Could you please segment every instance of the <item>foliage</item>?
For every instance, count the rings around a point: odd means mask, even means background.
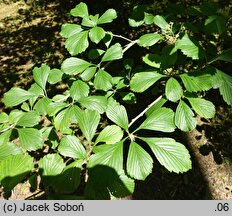
[[[134,180],[144,180],[153,171],[153,159],[156,158],[169,172],[182,173],[191,169],[191,161],[189,152],[185,146],[167,135],[178,129],[187,132],[192,130],[197,126],[196,115],[205,118],[214,118],[215,108],[213,103],[203,98],[206,91],[217,88],[227,104],[232,105],[232,77],[217,68],[218,62],[222,61],[231,62],[232,47],[219,53],[215,51],[218,38],[222,39],[226,37],[226,18],[217,11],[208,14],[204,12],[205,4],[198,8],[192,7],[186,11],[187,15],[192,17],[199,24],[193,27],[189,22],[175,19],[175,10],[169,10],[169,16],[154,15],[140,6],[135,7],[129,20],[129,24],[133,27],[152,25],[156,32],[142,34],[136,41],[105,30],[105,26],[117,18],[117,12],[113,9],[109,9],[102,14],[90,15],[87,5],[81,2],[71,11],[71,15],[79,19],[79,24],[65,23],[61,29],[61,35],[66,39],[65,45],[71,56],[63,61],[60,69],[52,69],[44,64],[40,67],[35,67],[33,71],[34,82],[28,90],[14,87],[4,94],[3,103],[8,107],[15,107],[10,111],[0,113],[0,168],[5,171],[0,173],[0,183],[8,194],[21,180],[35,176],[41,176],[41,184],[53,193],[66,194],[74,193],[80,185],[84,187],[84,193],[77,195],[87,199],[105,199],[125,196],[133,193],[135,185]],[[143,50],[142,62],[134,64],[125,52],[130,49]],[[52,95],[49,89],[57,85],[61,82],[67,82],[68,87],[62,94]],[[146,93],[151,95],[145,102],[151,103],[147,108],[142,104],[137,104],[137,98]],[[129,106],[137,106],[140,112],[137,116],[129,112]],[[147,130],[152,135],[147,137],[142,136],[143,130]],[[156,135],[153,131],[160,131],[161,137]],[[112,62],[116,62],[117,68],[111,67]],[[210,27],[213,23],[217,24],[215,28]],[[206,38],[199,37],[199,33]],[[208,5],[214,6],[213,2]],[[212,49],[208,51],[209,45]],[[136,127],[135,122],[139,123]]]

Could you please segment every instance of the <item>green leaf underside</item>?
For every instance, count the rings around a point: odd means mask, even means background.
[[[84,60],[78,58],[72,57],[71,57],[67,59],[63,62],[61,67],[63,72],[66,74],[71,75],[75,75],[80,73],[87,69],[87,68],[92,65],[88,62]]]
[[[194,114],[190,108],[184,101],[180,100],[180,101],[177,107],[175,117],[175,123],[177,127],[183,131],[187,132],[193,130],[196,126],[196,121],[194,117]]]
[[[125,107],[116,102],[117,101],[112,100],[108,102],[108,106],[106,112],[107,117],[113,122],[122,128],[126,130],[128,130],[128,118],[127,113]]]
[[[4,187],[4,191],[7,193],[11,193],[9,192],[28,175],[32,170],[34,166],[33,163],[33,158],[30,156],[26,154],[23,155],[21,154],[17,155],[10,155],[2,160],[1,162],[0,160],[0,171],[1,169],[0,176],[0,185]]]
[[[165,88],[165,94],[168,100],[173,101],[171,102],[175,102],[179,100],[180,100],[183,95],[183,91],[181,86],[178,81],[174,78],[170,78],[167,82]]]
[[[144,72],[136,73],[132,78],[130,84],[131,90],[137,92],[143,92],[153,85],[155,83],[160,79],[163,77],[165,77],[165,75],[163,75],[155,71],[153,72]]]
[[[127,173],[133,178],[140,180],[145,180],[145,179],[152,171],[153,165],[153,161],[150,155],[141,147],[136,143],[135,142],[131,142],[130,144],[129,151],[127,159]]]
[[[74,100],[79,100],[80,98],[87,97],[89,93],[89,86],[84,82],[80,80],[76,80],[78,81],[74,81],[70,89],[70,95],[73,99]]]
[[[152,46],[162,39],[162,36],[156,33],[148,33],[150,34],[146,34],[140,37],[137,43],[138,43],[139,46],[148,47],[148,46]]]
[[[191,168],[191,164],[190,155],[188,151],[184,145],[175,141],[174,139],[168,138],[144,138],[140,137],[140,139],[141,139],[147,143],[156,157],[160,163],[162,165],[171,172],[180,173],[186,172],[187,171]]]
[[[90,168],[93,168],[94,166],[105,165],[114,169],[120,174],[122,172],[123,168],[123,142],[119,142],[112,145],[102,145],[105,147],[102,150],[92,155],[91,156],[87,165],[89,169]]]
[[[107,126],[101,131],[96,140],[95,143],[96,144],[100,142],[105,142],[107,144],[113,144],[118,142],[122,139],[123,135],[123,132],[121,128],[115,125],[109,125],[111,126]]]
[[[60,144],[58,148],[59,153],[66,157],[69,157],[77,159],[85,159],[86,155],[86,152],[84,147],[79,139],[75,136],[67,135],[66,137],[62,138]]]
[[[77,101],[83,106],[90,110],[95,110],[101,114],[105,112],[106,111],[108,102],[107,103],[107,98],[103,96],[87,96],[89,97],[82,98]]]
[[[77,33],[73,35],[66,40],[65,45],[66,48],[72,56],[75,55],[79,54],[83,52],[88,48],[89,44],[88,39],[89,31],[84,31]]]
[[[111,61],[121,59],[123,56],[123,51],[121,45],[118,43],[115,44],[111,46],[111,47],[107,49],[102,58],[101,62]]]
[[[96,74],[94,81],[94,87],[97,89],[106,91],[111,89],[112,87],[112,76],[108,73],[105,71],[100,69]]]
[[[33,97],[34,96],[35,96],[34,94],[28,91],[22,89],[18,87],[14,87],[9,90],[9,91],[4,94],[3,103],[4,101],[5,106],[10,107],[16,106]]]
[[[152,112],[146,119],[139,127],[137,130],[142,129],[154,130],[158,131],[167,132],[172,132],[175,130],[174,117],[174,113],[171,109],[162,107],[164,108],[160,108]]]
[[[93,137],[94,137],[96,130],[100,121],[100,115],[97,111],[93,110],[91,110],[85,109],[87,110],[82,111],[78,117],[78,123],[81,130],[84,135],[88,141],[89,142],[91,142]]]
[[[213,118],[215,114],[215,107],[213,103],[202,98],[197,98],[187,97],[187,98],[190,103],[192,107],[198,115],[207,119],[209,118]]]
[[[42,148],[43,147],[43,143],[42,132],[34,128],[19,128],[17,129],[19,136],[19,140],[21,148],[22,147],[28,151],[34,151]]]
[[[47,82],[50,71],[50,67],[44,64],[42,64],[42,66],[40,68],[36,67],[33,69],[33,77],[36,83],[44,90],[45,90],[46,82]]]

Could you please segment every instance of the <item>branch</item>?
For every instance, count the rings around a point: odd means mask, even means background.
[[[115,34],[112,35],[115,37],[120,38],[130,42],[134,42],[133,41],[123,36]]]
[[[134,125],[134,121],[135,122],[146,113],[148,109],[158,102],[162,97],[162,95],[160,96],[154,101],[150,104],[149,103],[148,107],[144,110],[137,116],[133,119],[131,121],[129,124],[129,128],[133,123]]]

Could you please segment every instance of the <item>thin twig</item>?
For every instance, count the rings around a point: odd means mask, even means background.
[[[162,97],[162,95],[160,96],[154,101],[150,104],[149,104],[147,108],[142,111],[144,112],[142,112],[137,116],[133,119],[131,121],[129,124],[129,128],[133,123],[134,125],[135,120],[136,121],[146,113],[148,109],[158,102]]]
[[[120,38],[130,42],[134,42],[133,41],[123,36],[115,34],[112,35],[115,37]]]
[[[15,127],[16,124],[13,124],[8,127],[0,131],[0,133],[2,133]]]

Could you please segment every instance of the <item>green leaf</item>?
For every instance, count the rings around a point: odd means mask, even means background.
[[[90,81],[93,77],[97,69],[96,67],[90,67],[86,69],[80,76],[84,81]]]
[[[136,5],[133,9],[132,13],[130,15],[129,20],[128,18],[129,24],[132,27],[136,27],[140,26],[144,23],[145,15],[145,11],[147,11],[147,5],[141,4],[143,5]]]
[[[205,119],[212,118],[213,118],[215,114],[215,107],[213,103],[202,98],[198,98],[188,97],[187,98],[190,103],[192,107],[195,111],[198,114],[202,117],[207,118]]]
[[[27,102],[23,102],[22,106],[21,104],[21,109],[27,112],[31,111],[30,110],[29,104]]]
[[[31,107],[33,106],[37,99],[37,98],[41,96],[41,97],[45,96],[44,93],[43,89],[36,83],[32,84],[28,91],[29,92],[33,95],[33,96],[29,98],[29,102]]]
[[[62,25],[60,35],[65,38],[68,38],[75,34],[79,33],[79,32],[83,31],[83,28],[79,25],[75,24],[71,24],[67,23]]]
[[[97,89],[106,91],[111,89],[112,87],[112,76],[108,73],[105,71],[101,69],[99,69],[99,70],[96,74],[94,81],[94,87]]]
[[[146,111],[146,116],[149,116],[150,115],[155,111],[163,106],[167,101],[167,99],[163,98],[162,98],[159,100]]]
[[[105,32],[103,28],[97,26],[93,28],[91,28],[91,30],[89,32],[89,37],[91,41],[97,44],[104,38],[106,33]]]
[[[86,157],[86,152],[84,147],[80,141],[76,136],[67,135],[61,139],[60,146],[59,144],[58,150],[60,153],[61,154],[66,157],[69,157],[77,159],[85,159]]]
[[[19,126],[28,127],[32,127],[38,124],[40,120],[40,116],[34,111],[30,111],[25,113],[19,118],[19,119],[16,124]]]
[[[12,130],[7,130],[9,131],[6,131],[0,134],[0,145],[6,144],[9,140],[12,132]]]
[[[43,143],[42,132],[34,128],[19,128],[17,129],[19,136],[19,140],[21,148],[22,147],[28,151],[34,151],[43,147]]]
[[[219,60],[222,61],[224,61],[232,63],[232,48],[224,51],[215,58],[214,59],[209,62],[212,63]]]
[[[3,113],[0,113],[0,125],[1,123],[5,123],[9,122],[9,117],[5,112],[1,112]]]
[[[173,101],[171,102],[175,102],[179,100],[180,100],[183,95],[183,91],[181,86],[178,81],[174,78],[170,78],[167,82],[165,88],[165,94],[168,100]]]
[[[40,68],[36,67],[33,69],[33,77],[36,83],[44,90],[45,90],[45,88],[48,78],[50,71],[50,67],[44,64],[42,64],[42,66]]]
[[[29,91],[24,90],[18,87],[14,87],[9,90],[9,91],[4,94],[3,103],[6,105],[4,106],[11,107],[16,106],[33,97],[34,95],[34,94],[29,92]]]
[[[177,107],[175,117],[175,123],[177,127],[183,131],[187,132],[193,130],[196,126],[196,121],[194,117],[194,114],[190,108],[184,101],[180,100],[180,101]]]
[[[153,18],[155,19],[153,20],[155,24],[156,25],[162,29],[164,31],[166,31],[168,29],[169,25],[163,17],[159,15],[157,15]]]
[[[94,166],[105,165],[109,167],[114,169],[116,172],[121,173],[121,172],[123,169],[123,142],[119,142],[112,145],[106,145],[104,149],[95,154],[91,155],[87,165],[88,168],[93,168]]]
[[[12,124],[16,124],[20,118],[24,115],[24,112],[20,111],[22,110],[15,109],[11,111],[9,115],[9,123]]]
[[[109,48],[108,48],[102,58],[101,62],[111,61],[121,59],[123,56],[123,51],[121,45],[118,43],[117,43],[113,45]]]
[[[88,6],[84,3],[82,2],[78,4],[78,6],[77,4],[75,8],[70,11],[70,14],[75,17],[79,17],[83,18],[89,16],[88,10]]]
[[[100,114],[96,111],[87,109],[79,113],[78,120],[79,126],[82,132],[88,141],[89,142],[91,142],[93,137],[94,137],[96,130],[100,121]]]
[[[121,105],[114,100],[109,100],[106,112],[107,117],[113,122],[115,123],[122,128],[126,130],[128,130],[128,123],[129,125],[128,119],[127,112],[124,106]]]
[[[16,144],[8,142],[3,143],[2,144],[0,140],[1,145],[0,143],[0,161],[1,161],[5,158],[10,155],[16,155],[24,153],[21,150]]]
[[[130,144],[129,151],[127,159],[127,173],[132,177],[139,180],[145,180],[148,175],[152,172],[153,165],[153,161],[150,155],[140,146],[136,143],[135,142],[131,142]]]
[[[50,109],[49,108],[50,103],[51,105],[51,100],[49,98],[45,97],[44,97],[39,100],[38,101],[35,105],[33,109],[40,115],[44,116],[48,114]]]
[[[226,32],[227,28],[227,26],[225,25],[227,25],[225,17],[218,15],[211,15],[213,16],[209,16],[207,20],[206,18],[204,25],[205,23],[205,31],[208,33],[219,33],[220,35]]]
[[[152,46],[162,39],[162,36],[160,34],[154,33],[148,33],[150,34],[146,34],[140,37],[138,40],[137,44],[140,46],[146,47],[151,46]]]
[[[101,24],[110,23],[115,19],[117,18],[117,14],[115,10],[113,9],[109,9],[106,11],[105,12],[103,15],[102,14],[98,20],[97,24]]]
[[[64,72],[58,69],[53,69],[51,70],[50,71],[48,78],[48,82],[51,84],[55,84],[61,81],[62,79],[63,73]]]
[[[107,98],[103,96],[87,96],[89,97],[82,98],[77,101],[83,106],[90,110],[95,110],[101,114],[105,112],[106,111],[108,102],[107,103]]]
[[[4,187],[4,189],[5,193],[9,194],[13,188],[25,178],[32,170],[34,166],[33,163],[33,158],[26,154],[22,155],[20,154],[18,155],[11,155],[0,161],[0,171],[1,169],[0,176],[0,185]]]
[[[87,97],[89,93],[89,86],[84,82],[80,80],[76,80],[78,81],[74,81],[70,89],[70,94],[74,101],[75,100],[79,100],[80,98]]]
[[[81,25],[87,27],[92,28],[97,26],[97,22],[99,17],[99,14],[95,14],[97,15],[92,16],[94,15],[87,16],[89,17],[84,17],[81,23]]]
[[[88,62],[78,58],[73,57],[69,57],[71,58],[66,59],[62,64],[61,68],[64,73],[70,75],[75,75],[80,73],[87,69],[87,68],[91,66],[92,65]]]
[[[72,56],[79,54],[83,52],[88,48],[89,44],[88,39],[89,31],[83,31],[78,33],[77,33],[73,35],[66,40],[65,45],[66,48]]]
[[[73,193],[78,187],[80,183],[81,179],[81,166],[82,160],[77,160],[79,161],[75,161],[65,167],[61,174],[60,173],[57,177],[56,175],[56,180],[52,186],[57,193],[65,193],[65,194],[69,193]],[[65,181],[65,185],[64,183]]]
[[[191,92],[206,91],[212,88],[213,87],[212,78],[213,77],[212,74],[208,73],[205,73],[204,71],[200,71],[196,73],[182,74],[181,73],[180,77],[184,85],[187,90],[187,91]]]
[[[155,71],[151,72],[144,72],[136,73],[132,78],[130,84],[131,90],[135,92],[143,92],[153,85],[156,82],[163,77],[165,77],[165,75],[163,75]]]
[[[175,130],[174,117],[174,113],[171,109],[163,107],[156,110],[146,118],[146,120],[141,124],[137,130],[142,129],[154,130],[158,131],[167,132],[172,132]]]
[[[105,53],[105,51],[101,49],[91,49],[88,53],[88,58],[92,60],[97,59],[97,58]]]
[[[58,175],[62,172],[65,167],[65,165],[61,156],[57,154],[48,154],[41,159],[40,158],[39,165],[39,169],[41,177],[42,177],[42,181],[47,188],[49,185],[53,185],[56,181],[57,179],[57,175]]]
[[[184,145],[175,141],[174,139],[168,138],[140,138],[147,143],[156,157],[160,163],[162,165],[171,172],[180,173],[186,172],[187,171],[191,168],[191,164],[190,155],[188,151]]]
[[[177,40],[174,49],[180,49],[184,55],[191,58],[195,60],[200,59],[202,54],[201,52],[202,52],[198,44],[191,38],[189,36],[186,32],[185,34],[182,38]]]
[[[123,132],[121,128],[115,125],[109,125],[111,126],[106,126],[100,133],[97,138],[95,142],[95,145],[100,142],[105,142],[107,144],[113,144],[118,142],[122,139],[123,135]]]
[[[161,60],[160,56],[156,54],[147,54],[142,58],[144,63],[152,67],[156,68],[160,68]]]
[[[121,96],[123,101],[124,101],[128,104],[136,104],[137,100],[136,95],[135,94],[131,92],[127,93],[128,92],[124,92],[120,94]]]

